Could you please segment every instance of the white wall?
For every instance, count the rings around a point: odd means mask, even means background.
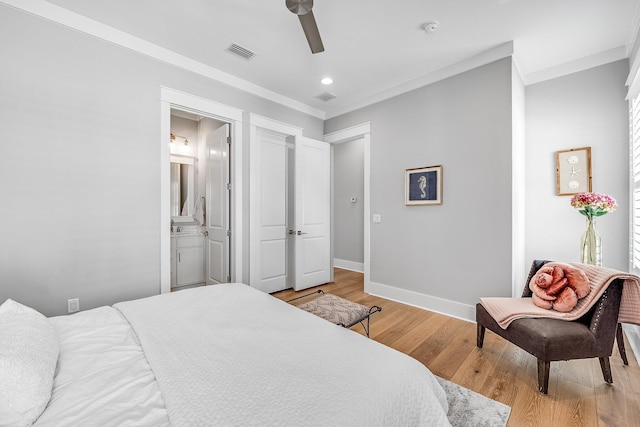
[[[194,157],[198,157],[199,147],[198,123],[197,121],[173,115],[171,117],[171,132],[175,135],[177,135],[175,141],[170,146],[171,154],[176,154]],[[180,137],[185,137],[189,142],[188,146],[184,144],[184,140]]]
[[[529,259],[541,258],[579,262],[579,241],[585,227],[585,218],[569,205],[570,196],[555,196],[555,151],[586,146],[592,147],[593,190],[611,195],[616,198],[619,205],[618,210],[598,219],[597,228],[603,240],[603,265],[624,271],[629,269],[629,129],[625,82],[629,71],[628,60],[623,60],[526,87],[527,155],[527,189],[526,254]],[[640,350],[640,327],[633,325],[624,325],[626,334],[636,355]]]
[[[638,73],[640,68],[640,32],[636,32],[634,42],[630,51],[629,60],[629,74],[626,82],[629,87],[629,92],[628,97],[631,99],[635,99],[640,92],[640,77]],[[636,357],[640,356],[640,325],[636,325],[624,324],[623,327]],[[629,256],[629,270],[635,274],[640,274],[640,269],[634,268],[631,258]],[[632,216],[633,212],[630,210],[628,215]],[[630,217],[630,224],[632,221]]]
[[[526,227],[526,162],[526,146],[525,87],[518,69],[514,61],[512,69],[511,83],[512,93],[512,120],[511,124],[512,134],[512,253],[512,297],[518,297],[522,295],[524,283],[528,274],[531,261],[526,259],[525,253],[526,241],[525,233]]]
[[[321,120],[184,70],[0,4],[0,57],[6,59],[0,68],[0,128],[5,142],[0,160],[0,181],[2,186],[0,214],[0,301],[11,298],[33,307],[47,315],[66,314],[66,299],[79,297],[82,309],[160,293],[160,87],[165,86],[304,128],[306,136],[321,140],[324,126]]]
[[[334,191],[333,200],[334,222],[334,258],[338,267],[342,267],[362,270],[364,261],[364,143],[362,138],[334,145]],[[351,202],[352,197],[357,198],[355,203]]]
[[[570,262],[580,262],[579,243],[585,228],[585,218],[569,205],[570,196],[556,196],[555,151],[590,146],[592,155],[593,190],[616,197],[619,207],[616,211],[598,219],[597,228],[603,240],[603,266],[627,271],[629,251],[629,201],[628,171],[629,151],[628,104],[625,100],[625,82],[628,71],[628,60],[623,60],[526,87],[526,127],[527,131],[526,166],[526,259],[540,258]]]
[[[327,133],[365,122],[371,121],[371,212],[381,214],[383,222],[371,225],[371,281],[398,290],[403,298],[415,298],[414,304],[425,295],[435,299],[452,301],[468,312],[481,296],[511,296],[512,277],[512,168],[512,117],[511,58],[507,58],[362,109],[328,120],[324,126]],[[443,164],[443,206],[404,206],[404,169]]]

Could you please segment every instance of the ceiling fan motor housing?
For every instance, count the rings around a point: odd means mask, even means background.
[[[312,11],[313,5],[313,0],[286,0],[286,5],[288,9],[293,13],[299,15],[305,15]]]

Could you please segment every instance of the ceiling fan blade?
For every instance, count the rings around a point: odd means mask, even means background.
[[[308,42],[310,47],[313,54],[323,52],[324,48],[314,16],[312,11],[311,11],[303,15],[298,15],[299,19]]]

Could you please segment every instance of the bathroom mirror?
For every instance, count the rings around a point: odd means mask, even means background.
[[[195,177],[195,162],[193,158],[189,157],[172,155],[170,167],[170,214],[173,220],[185,219],[186,217],[192,218],[194,214],[194,204],[195,198],[194,193]]]

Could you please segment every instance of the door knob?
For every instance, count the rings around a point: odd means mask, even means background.
[[[295,234],[295,231],[293,230],[288,230],[288,234],[291,235]]]
[[[306,232],[302,232],[301,230],[298,230],[296,234],[299,235],[307,234]]]

